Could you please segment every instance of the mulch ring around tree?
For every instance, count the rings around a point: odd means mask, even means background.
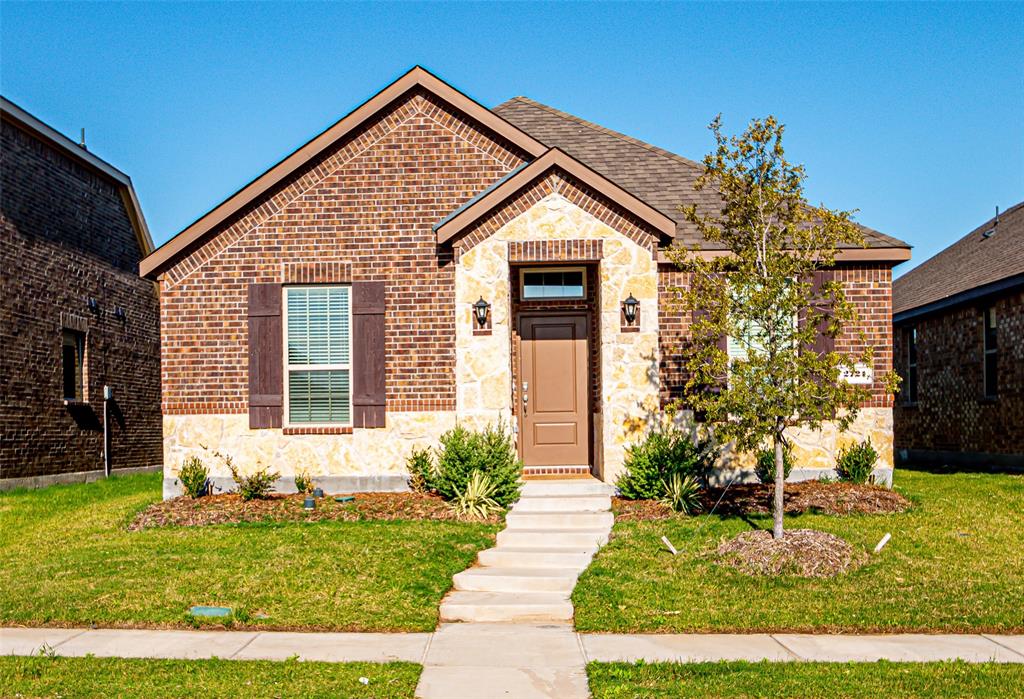
[[[275,494],[267,499],[244,501],[237,494],[231,493],[206,496],[195,499],[185,496],[155,503],[139,513],[127,529],[132,531],[167,526],[199,526],[251,522],[308,522],[386,520],[459,520],[448,504],[440,496],[411,492],[391,493],[356,493],[353,501],[338,504],[331,495],[316,499],[316,508],[308,512],[303,508],[304,496],[300,494]],[[495,523],[500,520],[497,515],[480,521]]]
[[[910,501],[895,491],[881,486],[804,481],[786,484],[784,494],[784,509],[787,514],[819,513],[829,515],[870,514],[890,514],[903,512],[911,507]],[[775,489],[773,484],[746,483],[733,485],[727,489],[713,488],[703,494],[701,512],[710,512],[713,507],[716,514],[729,515],[771,514]],[[644,521],[665,519],[677,515],[667,506],[655,500],[643,500],[633,501],[615,497],[613,505],[617,521]]]
[[[777,576],[784,575],[808,578],[830,578],[859,568],[867,559],[867,553],[857,550],[843,539],[830,533],[807,529],[786,530],[781,540],[775,540],[770,531],[758,530],[743,532],[734,538],[721,543],[717,550],[721,563],[732,567],[745,574],[757,576]]]

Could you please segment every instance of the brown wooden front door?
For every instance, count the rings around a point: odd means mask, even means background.
[[[520,435],[523,461],[525,466],[576,466],[589,464],[588,339],[588,320],[585,314],[559,315],[524,315],[520,316],[520,364],[518,394],[520,402]]]

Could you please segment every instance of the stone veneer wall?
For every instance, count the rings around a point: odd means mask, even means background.
[[[625,447],[643,429],[636,416],[658,408],[658,360],[657,265],[650,249],[617,231],[557,191],[548,194],[486,238],[461,253],[456,271],[456,378],[459,418],[485,422],[500,418],[511,422],[511,340],[512,328],[508,242],[531,240],[602,240],[603,256],[599,264],[600,294],[601,424],[595,427],[601,436],[601,478],[613,482],[622,468]],[[492,334],[474,336],[470,307],[481,295],[492,303]],[[641,302],[640,332],[620,332],[620,301],[631,293]]]

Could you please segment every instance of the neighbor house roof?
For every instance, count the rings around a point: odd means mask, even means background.
[[[696,204],[699,213],[712,214],[720,207],[721,199],[712,188],[694,191],[694,183],[704,170],[703,165],[666,150],[524,97],[518,96],[495,107],[492,111],[549,146],[559,148],[638,197],[676,222],[676,241],[688,246],[698,244],[707,249],[711,249],[697,229],[679,210],[681,205]],[[907,250],[905,254],[896,254],[894,259],[909,259],[909,244],[869,228],[860,226],[869,248],[899,248]],[[870,259],[876,255],[867,254],[865,258]]]
[[[1006,286],[1024,282],[1024,201],[984,223],[959,240],[895,281],[893,287],[893,312],[897,321],[995,291]]]
[[[119,189],[143,255],[148,255],[154,250],[153,242],[135,191],[129,176],[73,141],[6,98],[0,96],[0,113],[4,120],[30,133],[35,137],[47,143],[75,161],[112,182]]]
[[[579,161],[572,158],[557,148],[552,148],[529,164],[518,168],[494,185],[451,214],[434,227],[438,243],[444,243],[457,235],[506,200],[511,195],[552,169],[560,170],[572,176],[653,227],[670,240],[676,228],[673,220]]]

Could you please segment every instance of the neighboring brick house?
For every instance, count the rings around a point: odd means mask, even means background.
[[[110,462],[117,471],[158,468],[162,462],[160,405],[159,310],[156,285],[138,276],[138,263],[153,246],[129,177],[2,97],[2,119],[0,214],[0,489],[88,479],[104,474],[102,415],[104,385],[113,388]]]
[[[591,473],[610,481],[621,471],[626,445],[638,438],[648,417],[679,392],[682,378],[668,351],[686,337],[689,322],[673,309],[668,288],[686,280],[665,258],[668,245],[698,241],[677,207],[695,200],[708,212],[717,198],[692,190],[701,165],[520,97],[488,110],[418,66],[211,211],[142,262],[142,274],[161,283],[165,494],[177,493],[174,471],[191,454],[204,458],[220,480],[227,475],[213,451],[229,454],[242,467],[272,466],[286,477],[304,467],[329,489],[405,488],[405,458],[413,446],[429,446],[458,421],[473,426],[502,419],[514,429],[528,473]],[[862,311],[864,337],[877,348],[874,375],[891,370],[890,267],[910,257],[907,244],[866,229],[868,247],[844,249],[835,270]],[[891,469],[891,403],[879,383],[851,433],[875,437],[886,469]],[[797,435],[797,457],[810,469],[831,468],[838,438],[831,426],[823,432]],[[838,345],[850,348],[864,341],[854,328]]]
[[[984,467],[995,466],[1024,466],[1024,201],[989,220],[946,249],[897,280],[894,285],[895,364],[904,381],[895,406],[895,444],[902,458],[918,462]]]

